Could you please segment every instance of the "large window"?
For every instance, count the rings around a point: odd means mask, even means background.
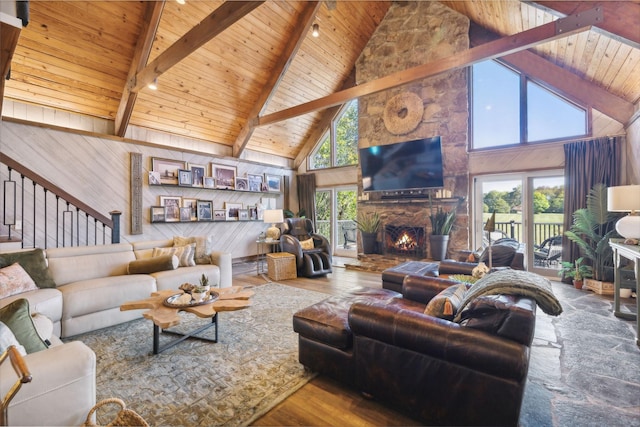
[[[478,149],[582,136],[587,135],[587,111],[565,99],[509,68],[495,61],[491,60],[472,65],[472,148]]]
[[[309,157],[309,169],[319,169],[357,164],[358,132],[358,107],[357,100],[348,102],[332,122],[330,129],[321,137],[318,144]]]

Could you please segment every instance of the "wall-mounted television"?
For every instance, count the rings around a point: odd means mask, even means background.
[[[441,136],[434,137],[359,149],[359,158],[362,175],[363,191],[397,191],[415,189],[440,188],[444,186],[443,177],[443,166],[441,144]]]

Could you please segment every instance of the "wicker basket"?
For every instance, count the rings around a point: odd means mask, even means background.
[[[296,260],[294,255],[286,252],[282,252],[278,253],[273,253],[267,254],[268,277],[272,280],[281,280],[294,279],[297,277],[296,268]]]

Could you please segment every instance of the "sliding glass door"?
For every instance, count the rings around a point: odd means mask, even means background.
[[[564,197],[564,179],[561,171],[543,171],[523,173],[486,176],[477,177],[474,182],[473,239],[475,248],[486,248],[490,237],[483,227],[494,211],[496,215],[496,231],[491,234],[491,243],[505,236],[519,241],[525,254],[527,270],[550,276],[555,275],[560,266],[562,255],[561,247]]]
[[[316,226],[318,234],[324,235],[331,243],[333,252],[336,256],[357,257],[356,236],[356,224],[355,224],[357,204],[357,189],[354,185],[348,187],[339,187],[317,190],[315,199],[316,201]]]

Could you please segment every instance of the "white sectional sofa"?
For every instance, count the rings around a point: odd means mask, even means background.
[[[154,248],[168,248],[173,246],[174,240],[164,240],[81,247],[47,249],[45,253],[47,265],[56,287],[31,291],[0,299],[0,308],[20,298],[28,299],[31,312],[44,315],[53,322],[52,346],[48,349],[26,355],[25,360],[34,378],[32,383],[24,385],[9,407],[9,425],[80,425],[95,402],[95,356],[92,350],[78,341],[63,344],[58,337],[65,338],[139,318],[144,310],[120,311],[119,306],[126,301],[146,298],[155,290],[176,289],[184,282],[197,283],[203,273],[207,276],[212,287],[231,287],[232,273],[232,255],[224,252],[210,252],[211,264],[200,264],[144,274],[128,274],[129,264],[133,261],[151,258]],[[16,377],[9,363],[4,363],[0,368],[0,397],[6,394]]]

